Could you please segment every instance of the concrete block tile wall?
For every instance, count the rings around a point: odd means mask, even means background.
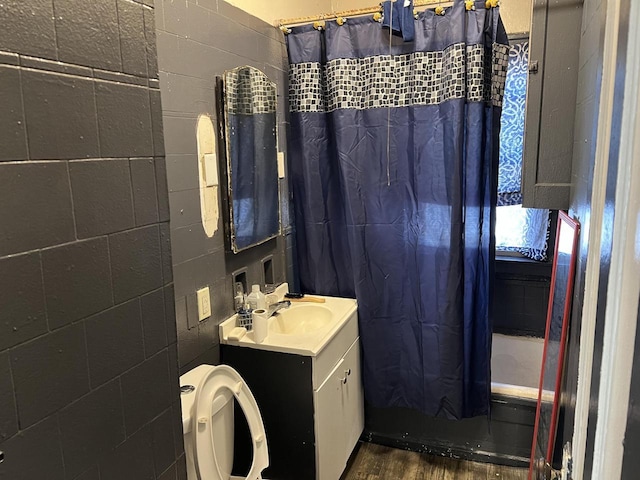
[[[169,200],[164,153],[153,0],[37,0],[29,1],[7,0],[0,3],[0,102],[4,108],[0,120],[0,376],[0,449],[4,454],[0,477],[13,480],[132,479],[179,478],[185,472],[179,401],[177,338],[169,223]]]
[[[89,378],[87,366],[87,354],[83,323],[76,323],[16,347],[9,352],[16,402],[19,414],[20,429],[29,427],[85,394],[89,392]]]
[[[171,467],[170,459],[173,458],[175,450],[175,443],[173,433],[173,413],[171,409],[167,409],[150,424],[151,441],[154,446],[153,453],[155,467],[155,471],[163,472]]]
[[[164,144],[162,117],[161,96],[159,91],[154,89],[149,89],[150,102],[152,131],[154,156],[159,157],[164,157],[165,153]],[[156,163],[161,162],[164,166],[163,158],[156,159]],[[162,175],[164,185],[166,188],[166,175]],[[153,85],[155,89],[160,87],[159,80],[158,83]],[[159,170],[159,165],[156,165],[156,170]],[[158,192],[160,197],[162,192]],[[164,199],[167,199],[166,194]],[[159,207],[162,208],[161,204]]]
[[[101,152],[106,157],[141,156],[153,156],[153,141],[151,123],[149,91],[145,88],[131,85],[116,84],[109,82],[96,82],[96,98]]]
[[[96,467],[93,468],[89,470],[88,470],[83,474],[81,476],[77,477],[77,480],[100,480],[99,471]]]
[[[65,62],[118,71],[122,71],[122,58],[120,52],[120,46],[118,12],[116,0],[102,1],[86,3],[79,0],[56,0],[55,9],[56,32],[58,48],[58,59]],[[93,41],[84,41],[90,37]]]
[[[157,191],[155,171],[155,167],[153,158],[146,158],[142,159],[134,159],[130,160],[130,166],[136,224],[138,226],[146,225],[158,222],[159,218],[158,210]]]
[[[17,479],[26,479],[45,478],[53,480],[64,480],[71,477],[65,477],[65,468],[60,450],[60,432],[57,418],[52,416],[20,434],[15,435],[1,445],[7,459],[2,465],[2,473],[6,478]],[[37,452],[37,461],[35,461],[34,452]]]
[[[47,332],[46,312],[40,253],[36,252],[0,259],[0,272],[15,272],[15,275],[0,275],[0,303],[3,307],[0,311],[0,350],[4,350]],[[2,437],[2,432],[0,432],[0,440]]]
[[[174,465],[163,474],[159,479],[160,480],[174,480],[176,479],[177,471]],[[186,478],[186,473],[185,471],[185,477],[183,478]]]
[[[197,189],[199,186],[198,176],[199,176],[197,155],[191,154],[185,155],[171,155],[167,156],[166,161],[169,192],[184,190]]]
[[[24,102],[30,159],[45,159],[99,157],[98,135],[96,121],[97,117],[93,80],[81,77],[69,76],[57,73],[22,69],[23,102]],[[51,122],[52,118],[57,118],[57,122]]]
[[[188,116],[169,116],[163,111],[163,116],[165,151],[167,155],[180,154],[188,154],[197,155],[197,147],[195,133],[197,117],[192,115]],[[166,88],[162,94],[165,98],[170,95]],[[162,103],[166,102],[163,97]]]
[[[71,197],[67,169],[64,163],[49,162],[40,164],[24,163],[16,164],[10,163],[2,164],[2,174],[0,178],[0,191],[3,195],[3,200],[0,204],[0,225],[12,227],[3,229],[3,235],[0,235],[0,256],[15,254],[71,241],[75,238],[73,213],[71,207]],[[38,192],[37,196],[32,192]]]
[[[136,480],[140,479],[153,478],[154,474],[154,463],[153,452],[154,446],[152,442],[150,427],[148,426],[139,430],[111,453],[107,458],[105,462],[105,466],[101,471],[101,480]]]
[[[212,111],[214,108],[214,102],[215,92],[208,83],[196,78],[170,73],[166,73],[162,72],[160,76],[160,82],[162,90],[174,92],[174,95],[167,96],[167,101],[163,101],[163,106],[165,113],[173,112],[180,114],[189,114],[196,117],[201,111]],[[194,65],[199,61],[193,60]]]
[[[92,237],[116,231],[126,230],[135,226],[134,211],[132,196],[131,173],[129,161],[125,159],[119,160],[107,160],[70,162],[69,171],[78,236],[82,238]]]
[[[154,160],[155,164],[158,198],[159,222],[167,222],[170,216],[169,207],[169,201],[167,179],[165,157],[156,157]],[[162,119],[158,114],[158,120]],[[163,137],[161,142],[164,142]],[[164,146],[162,151],[164,152]]]
[[[8,352],[0,353],[0,404],[4,406],[0,411],[0,443],[8,438],[12,437],[18,431],[17,412],[13,390]]]
[[[170,214],[171,222],[171,228],[173,229],[201,223],[200,196],[200,189],[187,190],[172,192],[169,197]]]
[[[39,1],[31,2],[25,8],[23,0],[11,0],[4,2],[4,6],[0,11],[0,23],[4,26],[11,25],[11,28],[3,28],[0,32],[0,50],[29,55],[36,55],[43,58],[57,59],[56,38],[56,30],[54,24],[54,6],[52,2],[46,1]]]
[[[163,288],[163,292],[165,308],[165,317],[167,337],[167,345],[175,345],[177,341],[177,321],[175,316],[176,308],[174,286],[170,284]],[[177,350],[173,348],[169,349],[170,358],[177,355]],[[177,373],[172,367],[170,371],[170,374]],[[171,367],[178,364],[172,361],[170,363]],[[179,382],[173,382],[172,380],[171,385],[175,385]]]
[[[137,298],[88,318],[85,322],[90,380],[91,386],[94,388],[119,375],[143,361],[145,356],[140,302]]]
[[[150,78],[157,78],[158,73],[157,54],[157,49],[155,31],[155,16],[153,11],[149,9],[143,9],[144,33],[144,37],[146,49],[147,61],[147,73]],[[153,3],[153,0],[148,0],[148,3]]]
[[[0,118],[0,137],[3,147],[0,151],[0,160],[17,159],[19,160],[27,158],[26,138],[26,133],[24,125],[24,113],[21,99],[20,70],[12,66],[0,66],[0,103],[4,106],[3,110],[3,114]]]
[[[145,40],[145,35],[144,8],[140,5],[127,0],[117,0],[117,6],[121,46],[122,59],[124,72],[135,75],[146,76],[148,72],[147,57],[147,44]]]
[[[178,242],[185,246],[184,251],[172,258],[175,263],[187,262],[194,256],[201,256],[207,254],[207,247],[208,243],[205,237],[200,233],[199,228],[202,228],[198,225],[192,225],[178,228],[172,231],[172,242]]]
[[[144,353],[147,358],[153,355],[169,345],[169,340],[166,327],[167,317],[164,294],[163,289],[159,289],[150,293],[140,297],[140,302],[142,319],[143,331]],[[157,328],[159,318],[165,324],[165,328]],[[172,314],[170,320],[174,320]],[[175,324],[172,329],[175,331]],[[175,310],[171,310],[171,314]]]
[[[163,283],[159,228],[155,225],[115,234],[109,237],[110,255],[113,279],[114,297],[117,303],[161,287]]]
[[[62,410],[59,416],[62,440],[62,448],[65,466],[71,479],[92,466],[101,456],[123,442],[126,437],[122,407],[122,402],[120,380],[116,379],[95,390],[86,396]]]
[[[172,387],[169,383],[169,359],[166,349],[125,373],[121,379],[123,396],[128,400],[124,405],[125,426],[128,433],[136,431],[165,410],[172,400]]]

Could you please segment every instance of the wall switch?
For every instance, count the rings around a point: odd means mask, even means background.
[[[278,152],[277,155],[278,175],[280,179],[286,178],[285,177],[285,156],[284,152]]]
[[[215,153],[210,154],[205,154],[204,157],[205,170],[204,172],[205,180],[205,184],[207,187],[216,186],[219,184],[218,175],[217,157]]]
[[[198,312],[199,320],[200,322],[211,316],[211,307],[209,287],[205,287],[197,291]]]

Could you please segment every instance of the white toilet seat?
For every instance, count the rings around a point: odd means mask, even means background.
[[[232,395],[236,398],[245,415],[252,439],[254,456],[247,480],[260,480],[262,471],[269,466],[267,442],[261,415],[254,397],[242,378],[234,369],[225,365],[221,365],[211,369],[204,375],[197,388],[193,409],[191,431],[195,438],[194,458],[195,466],[201,480],[227,480],[222,474],[218,465],[216,447],[211,429],[211,420],[214,414],[227,403]]]

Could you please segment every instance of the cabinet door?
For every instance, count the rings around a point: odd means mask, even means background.
[[[571,0],[534,0],[530,36],[529,79],[528,77],[522,182],[523,206],[534,208],[569,209],[572,170],[573,138],[578,78],[582,17],[582,3]]]
[[[363,391],[360,364],[360,352],[359,339],[357,339],[346,354],[342,365],[344,379],[345,377],[347,382],[342,384],[344,425],[346,438],[345,451],[345,462],[347,461],[360,437],[364,427],[364,414]]]
[[[345,449],[346,451],[345,427],[343,423],[343,385],[344,357],[338,363],[318,390],[314,392],[316,439],[317,469],[317,480],[338,480],[346,466]]]

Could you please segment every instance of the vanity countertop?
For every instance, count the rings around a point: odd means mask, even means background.
[[[347,324],[351,322],[357,322],[357,301],[353,299],[312,295],[316,297],[324,299],[325,303],[293,302],[289,308],[282,310],[268,319],[269,325],[269,333],[262,343],[255,343],[253,332],[249,331],[240,340],[229,340],[229,334],[237,325],[237,314],[230,317],[219,325],[220,343],[257,349],[310,356],[317,356],[330,341]],[[288,284],[284,283],[277,288],[275,292],[279,300],[286,300],[283,295],[288,292]],[[296,328],[296,321],[300,324],[313,324],[308,328]],[[291,323],[293,328],[283,326],[285,322]]]

